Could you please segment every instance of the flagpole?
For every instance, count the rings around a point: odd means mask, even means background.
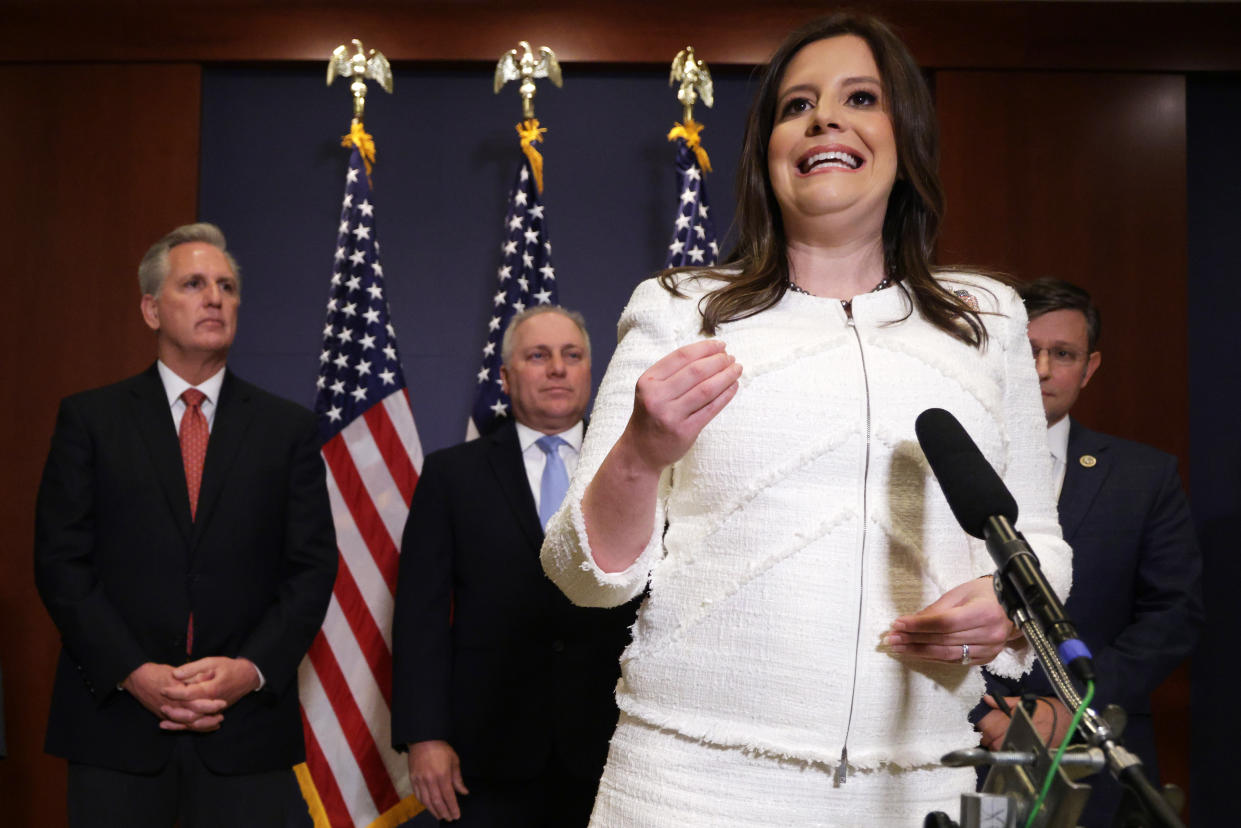
[[[518,91],[522,100],[523,120],[516,126],[523,155],[512,187],[509,192],[497,288],[489,303],[488,327],[482,354],[482,364],[476,376],[476,390],[465,438],[473,439],[494,429],[511,417],[511,403],[501,384],[500,373],[504,332],[513,316],[537,304],[558,305],[558,288],[543,203],[543,157],[534,144],[541,144],[546,131],[535,117],[533,99],[537,90],[535,79],[546,78],[559,88],[563,85],[560,67],[553,51],[544,45],[537,53],[523,40],[518,47],[503,54],[496,67],[493,89],[497,94],[509,81],[519,81]]]
[[[705,174],[711,171],[710,160],[700,138],[704,126],[693,119],[693,105],[699,100],[708,107],[712,107],[714,100],[712,79],[707,64],[696,56],[692,46],[688,46],[677,54],[672,64],[669,85],[678,84],[676,97],[682,106],[682,121],[674,125],[666,138],[677,143],[675,163],[679,197],[676,219],[664,266],[668,268],[687,266],[709,267],[716,264],[719,253],[718,241],[707,200]]]

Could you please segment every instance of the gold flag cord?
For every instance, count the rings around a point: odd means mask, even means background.
[[[533,146],[534,142],[542,142],[542,135],[548,130],[540,127],[537,119],[531,118],[515,126],[520,138],[521,148],[530,163],[539,194],[543,192],[543,158],[537,149]]]
[[[712,172],[711,164],[707,153],[701,142],[700,133],[705,127],[691,118],[686,120],[683,124],[678,122],[668,134],[667,138],[670,142],[680,138],[685,140],[688,146],[694,153],[702,169],[706,172]]]
[[[351,125],[350,133],[342,138],[341,145],[346,148],[357,147],[363,159],[367,175],[369,180],[375,158],[375,144],[372,136],[365,131],[360,120],[354,119]]]

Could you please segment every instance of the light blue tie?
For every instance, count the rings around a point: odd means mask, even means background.
[[[567,471],[558,451],[559,445],[567,445],[566,441],[556,435],[545,435],[535,442],[546,456],[546,460],[540,484],[540,496],[539,515],[542,526],[545,530],[551,517],[558,509],[568,489],[569,482]]]

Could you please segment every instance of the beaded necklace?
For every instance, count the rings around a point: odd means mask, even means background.
[[[811,293],[800,286],[790,278],[788,282],[789,289],[797,293],[818,298],[824,298]],[[869,293],[875,293],[891,286],[892,282],[891,278],[885,276]],[[851,317],[851,306],[852,300],[840,300],[847,314]]]

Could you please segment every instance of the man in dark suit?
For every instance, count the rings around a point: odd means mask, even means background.
[[[409,750],[409,771],[416,795],[438,819],[474,826],[585,826],[618,714],[614,699],[619,656],[628,641],[636,605],[607,610],[576,607],[544,576],[539,559],[544,527],[563,496],[581,444],[591,379],[588,336],[580,316],[554,306],[539,306],[514,317],[503,338],[501,379],[512,402],[513,419],[481,438],[427,456],[404,532],[393,629],[394,671],[392,742],[397,750]]]
[[[1093,654],[1097,677],[1093,707],[1099,710],[1117,703],[1129,714],[1123,743],[1139,756],[1151,780],[1159,780],[1149,695],[1191,651],[1204,619],[1201,597],[1201,561],[1188,504],[1177,473],[1175,458],[1154,448],[1086,429],[1067,415],[1099,366],[1100,317],[1087,292],[1066,282],[1042,278],[1020,288],[1030,319],[1028,331],[1037,366],[1048,423],[1062,530],[1073,551],[1073,586],[1065,608]],[[991,696],[984,699],[994,709],[994,695],[1006,696],[1012,706],[1023,692],[1041,696],[1033,720],[1050,746],[1061,743],[1072,715],[1057,699],[1039,667],[1019,684],[988,677]],[[1094,790],[1079,824],[1092,828],[1110,826],[1122,793],[1105,770],[1091,779]],[[1007,716],[993,709],[979,721],[985,747],[999,748],[1008,724]]]
[[[179,227],[151,247],[139,268],[142,318],[155,333],[158,362],[142,374],[62,401],[37,501],[34,575],[42,598],[63,639],[46,738],[46,751],[68,759],[69,825],[145,827],[281,826],[309,820],[292,772],[304,752],[297,692],[297,668],[324,616],[336,573],[335,541],[313,415],[240,380],[224,367],[236,328],[241,282],[220,230],[207,223]]]

